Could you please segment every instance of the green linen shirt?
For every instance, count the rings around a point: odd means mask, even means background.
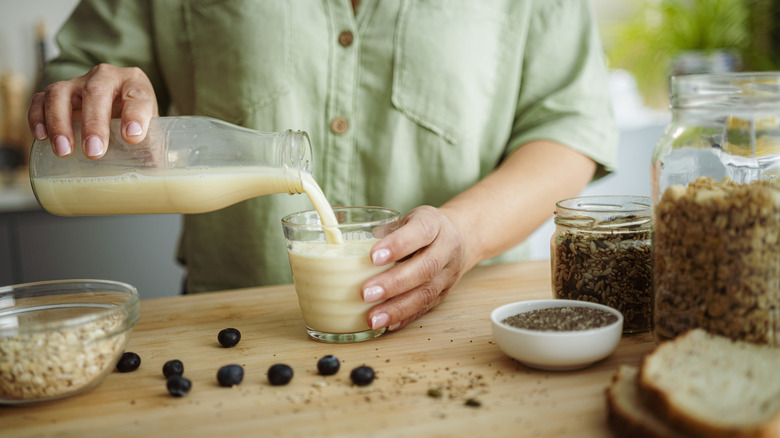
[[[584,0],[362,0],[355,13],[349,0],[229,1],[201,0],[89,0],[80,4],[58,34],[61,55],[46,67],[47,82],[79,76],[98,63],[142,67],[154,85],[162,113],[205,115],[262,131],[302,130],[309,133],[313,144],[313,174],[332,205],[379,205],[405,212],[424,204],[439,206],[485,177],[513,150],[534,139],[553,140],[585,154],[599,163],[598,177],[613,169],[616,162],[616,141],[602,49],[589,3]],[[188,290],[194,292],[292,282],[280,222],[286,213],[312,208],[305,195],[278,194],[259,197],[215,212],[184,217],[178,257],[188,268]],[[526,253],[522,244],[497,259],[518,260]],[[516,187],[517,197],[534,187]]]

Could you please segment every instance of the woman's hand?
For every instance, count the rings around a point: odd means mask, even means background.
[[[80,120],[82,125],[81,149],[87,157],[93,159],[100,158],[105,154],[109,136],[109,123],[111,118],[121,118],[121,130],[124,141],[131,144],[139,143],[145,137],[151,118],[158,115],[158,111],[155,93],[150,80],[141,69],[132,67],[122,68],[107,64],[101,64],[92,68],[87,74],[65,81],[56,82],[48,86],[44,92],[36,93],[32,98],[28,114],[28,124],[36,140],[44,140],[50,137],[54,153],[61,157],[70,155],[74,151],[75,137],[72,127],[73,121]]]
[[[413,210],[403,218],[399,228],[375,244],[371,253],[374,264],[383,265],[399,262],[396,266],[368,280],[363,286],[363,300],[368,303],[387,300],[371,309],[368,315],[368,323],[374,329],[386,327],[390,330],[396,330],[403,327],[440,303],[452,287],[472,265],[466,261],[465,240],[453,221],[440,209],[428,206],[422,206]]]
[[[525,144],[515,150],[491,173],[472,187],[457,195],[437,209],[429,206],[418,207],[405,216],[399,228],[375,244],[371,254],[376,265],[398,262],[395,266],[367,280],[363,286],[363,300],[368,303],[386,301],[373,307],[368,313],[368,325],[375,329],[383,327],[393,330],[401,328],[439,304],[463,275],[478,263],[503,253],[524,240],[551,216],[556,201],[577,195],[592,178],[596,169],[596,163],[586,156],[566,146],[546,140],[536,140]]]

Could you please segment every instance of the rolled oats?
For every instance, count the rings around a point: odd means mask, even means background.
[[[76,326],[29,333],[20,333],[14,336],[0,337],[0,400],[21,401],[54,398],[89,388],[96,382],[101,374],[111,371],[125,344],[126,332],[115,334],[124,321],[120,314],[112,314],[100,319]]]

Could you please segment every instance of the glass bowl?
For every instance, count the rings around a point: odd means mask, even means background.
[[[0,287],[0,404],[23,404],[53,400],[81,393],[97,386],[114,368],[127,343],[128,336],[139,317],[139,294],[133,286],[119,282],[99,280],[65,280],[31,283]]]
[[[492,331],[495,342],[504,353],[531,368],[550,371],[568,371],[584,368],[609,356],[617,346],[622,336],[623,316],[620,312],[610,307],[596,303],[574,300],[551,299],[547,300],[533,300],[510,303],[497,308],[491,313]],[[602,326],[577,330],[550,331],[519,328],[508,324],[504,321],[511,316],[542,309],[560,308],[558,307],[588,308],[595,309],[614,315],[614,322]]]

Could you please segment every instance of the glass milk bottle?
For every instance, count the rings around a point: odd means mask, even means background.
[[[654,210],[654,334],[658,340],[673,338],[689,329],[700,328],[719,335],[761,344],[780,345],[780,192],[780,73],[741,73],[737,74],[679,76],[671,79],[672,120],[657,144],[652,157],[652,187]]]
[[[35,141],[32,146],[30,160],[31,183],[37,200],[48,212],[63,216],[125,214],[202,213],[217,210],[253,197],[275,193],[303,194],[304,180],[310,180],[312,151],[308,135],[301,131],[262,133],[240,127],[213,118],[185,116],[152,118],[146,139],[137,144],[127,144],[121,138],[118,119],[111,120],[111,132],[106,155],[99,159],[88,159],[78,150],[64,159],[54,155],[49,141]],[[78,124],[74,128],[76,138],[80,138],[80,130]]]

